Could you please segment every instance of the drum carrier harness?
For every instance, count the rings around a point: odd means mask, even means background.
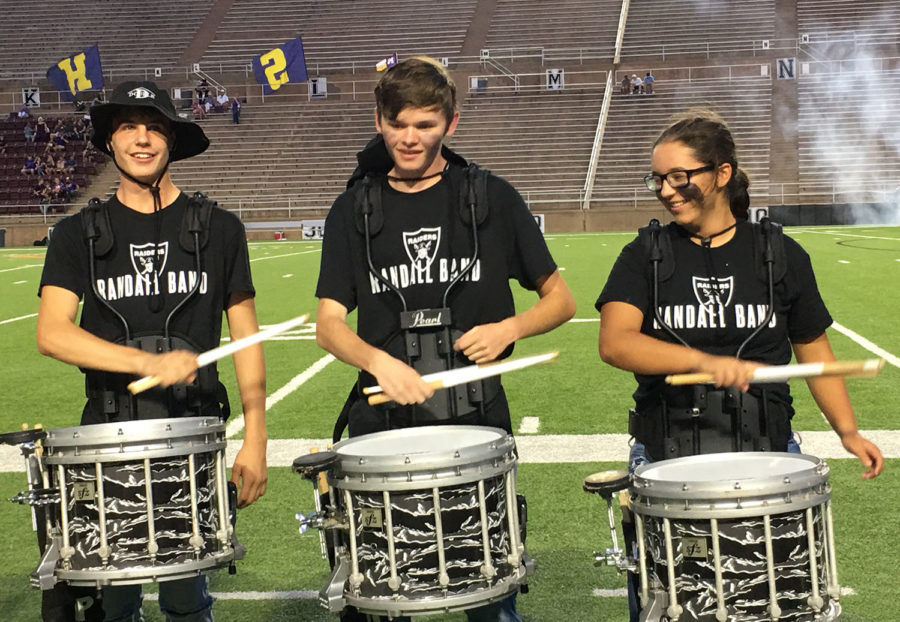
[[[783,421],[770,401],[765,387],[757,386],[744,394],[733,387],[717,389],[700,384],[689,387],[671,387],[661,392],[658,405],[643,413],[632,409],[629,414],[629,434],[646,445],[648,454],[655,460],[659,460],[710,453],[749,451],[785,451],[789,435],[789,421]],[[753,226],[753,259],[759,278],[768,286],[768,310],[765,318],[737,349],[735,357],[740,359],[746,347],[770,322],[774,313],[774,285],[783,279],[786,272],[786,260],[782,227],[766,218]],[[675,270],[672,237],[674,233],[654,219],[639,231],[639,239],[649,255],[654,317],[659,326],[678,343],[691,347],[662,317],[659,306],[659,284],[671,278]],[[670,397],[680,390],[693,391],[687,396],[688,404],[673,404]]]
[[[186,416],[218,416],[226,420],[231,412],[225,387],[219,382],[216,365],[208,365],[198,369],[193,383],[173,385],[167,388],[155,388],[133,396],[126,388],[131,379],[130,375],[84,368],[88,402],[84,413],[105,421],[150,419]],[[201,252],[208,243],[210,216],[217,203],[199,191],[190,196],[179,230],[179,245],[193,256],[197,277],[189,292],[167,315],[161,333],[134,336],[126,318],[110,304],[98,290],[96,280],[96,262],[107,255],[113,249],[115,242],[109,215],[109,204],[93,197],[80,213],[83,236],[89,251],[91,288],[97,300],[119,320],[124,334],[115,342],[151,353],[162,353],[180,349],[198,352],[200,348],[183,337],[171,334],[170,325],[173,318],[199,290],[202,275]]]
[[[458,199],[457,211],[462,222],[470,227],[473,251],[469,261],[447,285],[439,308],[410,309],[401,291],[378,271],[373,261],[371,241],[382,229],[384,222],[382,199],[386,177],[382,174],[368,172],[355,183],[355,222],[357,230],[364,236],[366,259],[369,273],[400,300],[399,328],[376,347],[384,348],[395,339],[402,338],[404,361],[422,375],[469,365],[463,355],[454,351],[453,343],[464,333],[454,326],[448,299],[452,289],[472,271],[479,257],[479,240],[478,229],[488,216],[487,183],[489,171],[471,163],[464,166],[448,166],[444,175]],[[423,404],[410,406],[412,425],[423,425],[450,421],[469,416],[483,420],[485,408],[501,390],[499,377],[492,378],[437,392]],[[361,387],[376,384],[374,377],[363,370],[335,426],[334,439],[339,440],[349,417],[349,407],[355,400],[362,399]],[[395,402],[378,408],[384,415],[389,430],[392,410],[399,407]]]

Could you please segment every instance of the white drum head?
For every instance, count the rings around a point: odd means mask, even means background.
[[[814,468],[818,459],[800,454],[792,455],[781,453],[760,453],[723,453],[694,456],[648,464],[636,471],[643,479],[661,482],[703,482],[726,481],[730,482],[778,476],[786,476],[808,471]]]
[[[341,456],[352,456],[369,457],[443,453],[457,449],[485,444],[505,438],[507,434],[499,429],[476,426],[427,426],[375,433],[345,440],[332,449]]]

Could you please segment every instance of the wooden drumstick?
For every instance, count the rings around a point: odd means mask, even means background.
[[[329,489],[326,475],[324,471],[320,471],[317,476],[318,490],[320,494],[327,494]],[[319,453],[319,447],[311,447],[309,451],[310,454]]]
[[[558,350],[546,353],[514,359],[464,367],[425,375],[421,378],[430,386],[435,389],[447,388],[486,378],[538,364],[551,361],[558,357]],[[376,405],[393,401],[386,396],[380,386],[374,385],[363,389],[364,394],[369,395],[368,404]]]
[[[750,383],[785,382],[792,378],[808,378],[828,376],[861,377],[874,377],[885,366],[885,360],[880,358],[855,361],[838,361],[763,367],[757,368],[750,379]],[[671,385],[707,384],[713,382],[713,374],[703,373],[689,373],[666,376],[666,382]]]
[[[208,365],[240,350],[268,339],[272,338],[306,322],[308,318],[308,313],[272,326],[251,335],[234,341],[230,343],[207,351],[198,355],[197,360],[198,368]],[[153,376],[147,376],[128,384],[128,390],[133,394],[140,393],[156,386],[161,382],[160,378]]]

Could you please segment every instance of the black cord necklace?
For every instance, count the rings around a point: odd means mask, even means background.
[[[710,248],[712,239],[722,235],[733,229],[737,226],[737,220],[734,223],[722,230],[709,236],[702,236],[695,234],[690,234],[690,238],[699,239],[703,247]]]
[[[394,182],[399,182],[414,183],[434,178],[442,175],[449,169],[449,162],[447,162],[442,170],[432,174],[416,178],[397,177],[387,174],[387,180]]]

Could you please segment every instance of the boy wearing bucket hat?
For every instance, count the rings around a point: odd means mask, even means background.
[[[97,201],[56,225],[41,277],[37,337],[40,352],[85,371],[87,400],[81,424],[186,416],[228,416],[228,401],[214,364],[198,369],[196,354],[219,346],[223,311],[233,340],[258,332],[245,232],[239,219],[199,194],[190,197],[176,187],[169,176],[169,164],[203,153],[210,143],[199,125],[178,117],[167,92],[151,82],[128,82],[117,86],[108,100],[91,107],[94,145],[109,156],[121,174],[119,188],[105,203]],[[233,355],[245,422],[245,441],[233,464],[232,481],[240,485],[238,506],[250,505],[266,491],[265,373],[262,349],[258,344]],[[159,603],[168,620],[201,621],[213,620],[205,575],[159,583]],[[105,621],[142,620],[140,585],[102,588]],[[75,620],[74,589],[59,585],[44,594],[43,620]],[[151,375],[160,379],[160,387],[134,397],[125,389],[130,380]],[[81,297],[84,303],[79,326],[75,322]]]

